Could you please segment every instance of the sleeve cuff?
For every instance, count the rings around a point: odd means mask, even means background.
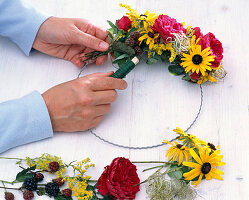
[[[30,94],[22,98],[21,97],[21,102],[24,106],[28,113],[27,114],[28,118],[27,122],[30,127],[34,130],[28,131],[27,137],[30,138],[30,142],[31,142],[51,137],[53,136],[53,133],[52,126],[50,118],[47,107],[43,98],[39,92],[35,91]]]
[[[20,99],[8,101],[0,104],[0,153],[12,148],[18,146],[37,141],[48,138],[53,136],[53,132],[49,114],[45,103],[41,95],[36,91],[30,94],[25,96]]]

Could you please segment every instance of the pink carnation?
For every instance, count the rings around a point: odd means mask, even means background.
[[[203,37],[203,33],[202,35],[201,31],[199,27],[195,27],[194,29],[193,27],[194,33],[194,34],[196,37],[196,39]]]
[[[159,32],[160,35],[164,41],[166,43],[170,41],[174,38],[174,35],[171,33],[179,33],[181,32],[186,33],[186,29],[184,28],[182,24],[177,22],[176,19],[170,17],[166,15],[158,15],[160,16],[156,19],[154,24],[152,28],[154,32]]]
[[[222,44],[217,38],[216,39],[214,34],[209,32],[209,33],[202,37],[201,38],[198,44],[200,44],[202,46],[202,50],[203,50],[208,47],[210,47],[211,52],[212,50],[212,55],[215,55],[215,59],[212,63],[212,67],[216,68],[219,67],[221,62],[223,58],[223,49]]]

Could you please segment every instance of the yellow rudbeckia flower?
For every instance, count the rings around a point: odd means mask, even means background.
[[[169,161],[172,156],[173,156],[173,161],[175,161],[179,155],[179,159],[178,166],[181,165],[182,162],[185,156],[186,161],[190,161],[189,160],[188,148],[187,147],[177,143],[178,142],[174,142],[175,144],[172,143],[166,140],[164,140],[163,143],[167,143],[172,145],[168,151],[167,150],[166,156],[166,158],[167,156]]]
[[[200,156],[199,157],[193,149],[189,149],[189,151],[191,155],[196,162],[183,162],[183,165],[188,167],[195,168],[190,171],[186,173],[183,174],[186,180],[190,181],[194,179],[199,176],[198,180],[193,182],[192,184],[196,186],[199,184],[203,177],[204,175],[207,180],[211,180],[213,178],[220,179],[218,180],[223,180],[223,179],[220,175],[224,174],[225,173],[213,167],[215,167],[225,165],[225,163],[220,161],[221,159],[216,155],[218,154],[209,154],[209,152],[204,150],[200,148],[199,151]]]

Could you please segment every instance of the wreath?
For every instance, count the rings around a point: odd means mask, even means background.
[[[138,12],[127,5],[120,3],[120,6],[127,9],[127,16],[123,16],[121,19],[117,20],[115,24],[110,21],[107,21],[111,27],[108,34],[111,43],[109,48],[106,52],[95,51],[87,54],[82,58],[84,62],[95,59],[100,56],[105,55],[112,52],[115,58],[112,62],[113,64],[117,64],[120,68],[111,76],[117,78],[123,78],[133,69],[140,59],[145,59],[147,64],[154,64],[160,61],[170,61],[168,68],[173,75],[183,75],[182,79],[194,83],[201,84],[208,81],[211,82],[216,82],[221,80],[225,77],[226,72],[222,66],[223,52],[222,43],[216,38],[214,34],[209,32],[204,36],[199,27],[184,27],[185,23],[180,23],[167,15],[157,15],[148,11],[140,15]]]

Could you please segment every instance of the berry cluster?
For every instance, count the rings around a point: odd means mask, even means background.
[[[26,178],[23,183],[22,187],[20,188],[21,190],[24,189],[23,195],[23,199],[26,200],[31,200],[34,198],[34,194],[33,191],[36,191],[38,187],[38,182],[40,182],[44,179],[44,175],[42,173],[38,172],[36,172],[32,178]],[[60,192],[59,186],[60,187],[65,184],[64,183],[63,178],[55,178],[57,179],[53,179],[52,182],[47,183],[45,186],[45,191],[49,197],[57,197]],[[49,172],[56,172],[59,170],[60,166],[58,162],[50,162],[49,165]],[[63,190],[60,193],[66,197],[71,197],[72,195],[72,190],[68,188]],[[5,192],[5,200],[13,200],[15,199],[14,194],[9,192]]]
[[[134,48],[136,55],[139,55],[143,53],[143,52],[140,46],[139,47],[140,41],[138,40],[140,36],[140,33],[137,31],[133,31],[135,32],[132,32],[126,40],[125,43],[127,45]]]

